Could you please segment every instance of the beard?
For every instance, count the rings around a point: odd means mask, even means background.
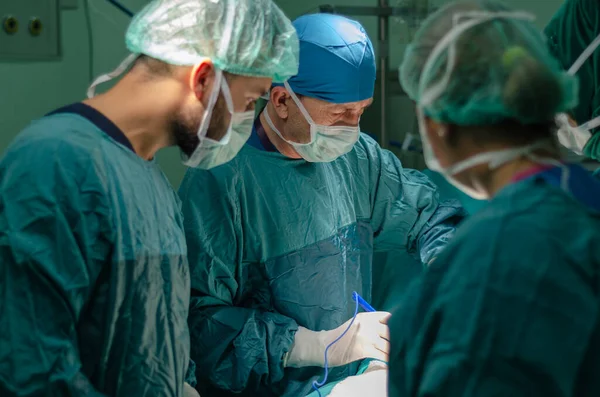
[[[182,153],[189,157],[192,155],[201,142],[198,136],[198,131],[204,115],[203,111],[192,111],[184,114],[181,114],[171,121],[171,136],[176,146],[180,149]],[[219,95],[211,115],[208,128],[206,133],[206,137],[219,141],[224,137],[228,129],[229,123],[231,118],[225,101],[222,95]]]

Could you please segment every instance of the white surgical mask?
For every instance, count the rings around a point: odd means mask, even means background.
[[[556,116],[557,132],[557,137],[561,145],[578,155],[583,156],[583,149],[591,137],[591,130],[600,125],[600,116],[581,126],[572,126],[567,115],[563,113]]]
[[[206,169],[210,169],[226,163],[233,159],[241,149],[250,137],[252,131],[254,120],[254,111],[239,112],[235,112],[232,97],[227,82],[220,70],[216,70],[215,83],[209,99],[209,102],[197,133],[200,142],[198,146],[189,157],[182,153],[183,162],[186,166],[195,168]],[[222,92],[231,118],[226,134],[218,141],[206,136],[210,123],[212,113],[218,97],[219,92]]]
[[[568,149],[579,155],[583,155],[583,149],[592,135],[591,131],[600,125],[600,116],[597,117],[579,126],[575,126],[571,125],[566,114],[562,113],[556,117],[556,122],[558,127],[557,134],[558,139],[561,144]],[[568,71],[569,75],[575,75],[581,67],[600,45],[600,34],[586,49],[574,63]]]
[[[431,145],[427,137],[425,125],[425,118],[421,108],[417,108],[417,116],[421,138],[425,162],[428,168],[443,175],[446,180],[455,187],[469,196],[476,199],[482,200],[490,198],[486,192],[474,189],[459,182],[446,168],[442,167],[438,160],[435,156]]]
[[[291,145],[298,154],[304,159],[309,162],[330,162],[351,151],[354,145],[359,140],[360,130],[359,125],[355,126],[328,126],[316,124],[295,94],[287,82],[284,82],[285,87],[310,126],[310,141],[307,143],[299,143],[290,141],[283,137],[282,133],[277,129],[271,119],[267,108],[264,112],[266,121],[269,126],[282,140]]]
[[[533,153],[537,150],[546,148],[553,151],[552,142],[542,142],[522,147],[481,153],[448,167],[442,167],[438,160],[435,156],[427,136],[424,108],[432,104],[446,90],[456,59],[456,52],[455,43],[459,36],[467,30],[481,23],[496,19],[511,18],[518,19],[531,20],[535,19],[531,14],[520,12],[467,12],[454,15],[454,27],[437,44],[432,51],[422,71],[420,84],[421,100],[417,107],[417,115],[425,160],[428,167],[432,170],[440,173],[453,185],[468,195],[476,199],[489,199],[489,192],[481,186],[472,187],[464,184],[457,180],[455,176],[462,172],[473,167],[486,164],[491,171],[520,157],[525,157],[540,164],[562,166],[563,170],[563,187],[567,186],[568,170],[557,160],[542,158]],[[445,73],[436,84],[430,87],[425,87],[425,77],[433,66],[446,47],[448,47],[448,64],[445,69]]]
[[[465,171],[479,165],[487,165],[490,170],[494,170],[516,159],[523,157],[527,158],[534,162],[543,165],[560,166],[563,170],[561,185],[566,191],[568,184],[568,168],[563,164],[557,160],[538,156],[534,152],[541,149],[545,149],[549,151],[554,151],[553,141],[542,141],[527,146],[487,152],[481,153],[463,160],[448,167],[443,167],[435,157],[425,129],[425,125],[424,116],[421,109],[418,109],[418,113],[419,127],[423,145],[423,150],[426,164],[428,168],[443,175],[447,181],[462,192],[475,199],[482,200],[486,200],[490,199],[489,192],[482,186],[470,186],[460,182],[455,176]]]
[[[202,120],[197,133],[200,142],[198,146],[190,156],[182,155],[182,162],[189,167],[195,167],[203,169],[209,169],[225,163],[233,159],[249,138],[252,131],[254,119],[254,111],[240,112],[235,112],[230,90],[221,70],[215,68],[215,82]],[[210,123],[212,113],[220,91],[223,93],[226,104],[231,116],[231,120],[227,132],[221,140],[217,141],[206,136]],[[100,76],[89,86],[87,93],[88,98],[92,98],[95,94],[95,89],[98,85],[116,78],[125,72],[132,63],[138,58],[139,54],[130,54],[114,71]]]

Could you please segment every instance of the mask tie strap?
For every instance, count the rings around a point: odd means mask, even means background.
[[[87,95],[88,99],[95,96],[95,88],[99,85],[103,83],[107,82],[119,76],[124,73],[131,64],[138,58],[140,54],[132,53],[124,59],[121,63],[116,69],[111,72],[102,75],[98,77],[94,80],[90,86],[87,91]]]

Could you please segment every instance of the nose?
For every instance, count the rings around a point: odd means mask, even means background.
[[[351,126],[355,126],[359,124],[359,122],[362,112],[348,112],[345,116],[343,122],[348,125]]]

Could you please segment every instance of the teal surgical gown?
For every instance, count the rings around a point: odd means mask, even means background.
[[[600,183],[582,168],[571,165],[569,194],[560,188],[560,168],[547,171],[555,183],[550,183],[540,174],[505,187],[486,207],[465,221],[448,247],[410,287],[390,321],[391,344],[389,385],[391,397],[488,397],[492,396],[531,397],[600,397],[600,249]]]
[[[397,268],[402,268],[404,255],[411,254],[410,266],[422,267],[439,253],[454,233],[455,227],[464,215],[457,202],[440,203],[434,184],[420,172],[404,169],[392,153],[383,150],[370,138],[363,134],[351,152],[330,163],[311,163],[287,158],[277,152],[261,150],[248,143],[231,163],[206,171],[189,169],[180,187],[192,282],[192,294],[189,318],[192,358],[196,363],[200,394],[204,397],[234,395],[303,397],[312,391],[311,383],[322,376],[324,369],[312,367],[296,369],[283,367],[283,355],[289,351],[299,325],[314,330],[328,330],[336,328],[352,317],[355,307],[351,293],[355,290],[369,302],[374,294],[374,268],[394,262]],[[329,381],[335,381],[357,373],[359,363],[330,370]]]
[[[176,193],[156,164],[138,157],[121,131],[100,113],[82,104],[76,104],[32,123],[19,135],[6,152],[0,163],[0,396],[181,396],[189,360],[189,337],[187,325],[190,285],[182,218]]]
[[[596,0],[566,0],[547,26],[544,32],[547,36],[550,51],[560,62],[565,69],[569,69],[586,49],[600,34],[600,2]],[[587,60],[575,75],[579,78],[579,99],[578,106],[572,112],[577,123],[581,125],[600,115],[600,47]],[[585,155],[596,160],[600,160],[600,134],[597,133],[600,129],[596,128],[591,132],[595,133],[584,148]]]

